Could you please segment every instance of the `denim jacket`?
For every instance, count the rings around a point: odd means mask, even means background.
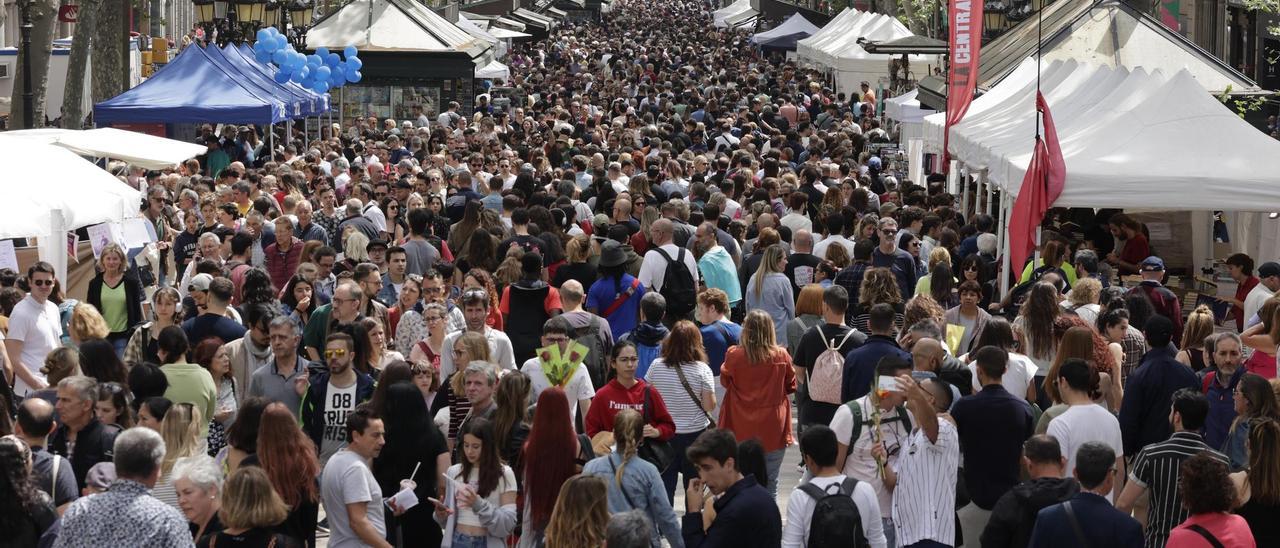
[[[622,456],[616,452],[590,460],[583,468],[583,473],[601,476],[608,483],[608,506],[611,514],[637,509],[644,511],[655,528],[651,533],[651,545],[655,548],[661,546],[659,534],[667,539],[672,548],[683,548],[684,544],[679,522],[667,498],[659,472],[654,465],[636,456],[626,462],[620,489],[616,479],[616,471],[622,461]]]

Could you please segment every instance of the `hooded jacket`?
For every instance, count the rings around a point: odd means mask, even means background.
[[[624,340],[629,340],[638,345],[655,346],[659,346],[669,333],[669,329],[660,323],[650,323],[646,321],[641,323],[631,332],[623,337]]]
[[[1043,508],[1069,500],[1079,492],[1079,485],[1074,478],[1045,477],[1032,480],[1017,485],[1001,496],[993,508],[990,518],[980,538],[982,548],[1024,548],[1028,545],[1039,511]]]
[[[310,367],[310,385],[300,404],[299,414],[303,431],[310,437],[318,451],[322,446],[325,425],[324,410],[330,376],[328,369],[319,363]],[[356,370],[356,398],[357,404],[369,401],[373,394],[374,382],[371,376]]]

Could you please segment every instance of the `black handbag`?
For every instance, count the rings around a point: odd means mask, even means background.
[[[676,458],[675,450],[668,441],[652,438],[644,438],[637,450],[637,456],[655,466],[660,473],[665,471]],[[644,395],[643,412],[644,424],[650,424],[652,403],[651,392],[652,388],[646,385]]]

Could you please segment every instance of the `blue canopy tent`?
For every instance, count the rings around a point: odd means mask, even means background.
[[[247,72],[251,70],[260,73],[273,82],[279,68],[273,65],[258,62],[254,57],[252,48],[245,43],[237,47],[229,44],[222,50],[224,55],[235,64]],[[293,94],[307,101],[303,107],[303,116],[314,116],[330,112],[330,94],[319,94],[291,80],[282,85]]]
[[[138,86],[94,106],[94,120],[100,126],[126,122],[143,123],[206,123],[270,124],[286,120],[289,116],[284,102],[272,96],[259,94],[238,75],[229,73],[211,61],[197,44],[186,48],[168,64]]]
[[[820,28],[814,25],[797,12],[773,29],[754,34],[751,38],[751,42],[763,48],[793,51],[797,50],[797,42],[818,32]]]
[[[309,106],[310,99],[293,95],[290,91],[272,79],[256,71],[243,69],[234,65],[216,45],[208,47],[199,48],[200,52],[227,74],[236,77],[258,96],[272,98],[283,102],[286,106],[286,117],[293,118],[304,116],[303,109],[305,103]]]

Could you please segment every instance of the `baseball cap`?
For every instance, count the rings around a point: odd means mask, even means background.
[[[1257,273],[1259,278],[1263,278],[1275,276],[1280,276],[1280,263],[1274,262],[1266,262],[1259,266]]]
[[[1150,256],[1142,261],[1140,268],[1141,271],[1165,271],[1165,265],[1162,259],[1156,256]]]
[[[376,248],[380,248],[384,250],[388,248],[387,242],[381,239],[376,239],[369,242],[366,247],[366,251],[370,251]]]
[[[192,278],[188,286],[188,291],[209,291],[210,284],[213,280],[213,276],[207,273],[201,273]]]

